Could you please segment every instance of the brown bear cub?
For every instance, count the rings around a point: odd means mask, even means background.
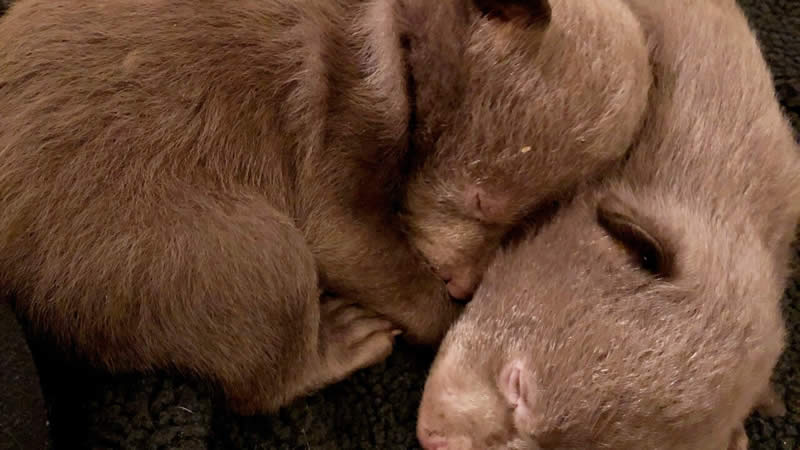
[[[399,331],[412,342],[436,345],[462,308],[451,300],[444,282],[409,242],[401,212],[410,170],[420,170],[408,195],[412,230],[431,230],[424,183],[444,179],[426,174],[460,164],[470,172],[456,172],[455,185],[467,212],[479,215],[481,229],[498,230],[535,202],[600,171],[624,153],[644,104],[648,83],[644,38],[627,16],[611,25],[611,10],[594,1],[583,15],[560,14],[561,2],[470,0],[207,1],[173,0],[74,2],[63,0],[20,0],[0,23],[0,290],[17,295],[17,308],[42,332],[111,371],[172,368],[212,380],[223,388],[233,409],[244,414],[270,411],[387,356]],[[470,184],[508,169],[508,185]],[[454,191],[430,184],[430,193],[450,203]],[[426,256],[446,253],[427,242],[422,249]],[[452,228],[472,244],[474,230]],[[439,273],[464,266],[443,267],[431,258]],[[454,293],[461,294],[474,283],[460,283]],[[583,27],[592,41],[582,44]]]
[[[409,0],[408,15],[423,26],[409,26],[409,69],[416,86],[416,120],[414,138],[417,160],[410,180],[406,200],[411,240],[448,284],[450,295],[466,299],[478,284],[491,256],[509,230],[523,219],[568,196],[578,185],[602,175],[625,155],[641,125],[652,80],[645,37],[638,21],[623,2],[606,0],[478,1],[479,11],[464,8],[464,2]],[[487,11],[495,21],[478,15],[481,7]],[[439,34],[455,38],[437,40]],[[441,23],[449,24],[444,30],[437,25]]]
[[[618,173],[580,192],[573,202],[559,209],[550,221],[516,239],[493,260],[471,302],[444,339],[425,387],[418,423],[418,436],[426,449],[489,449],[744,450],[748,446],[742,423],[755,407],[767,407],[769,414],[782,412],[768,381],[785,342],[780,302],[788,280],[791,243],[800,215],[800,151],[776,98],[771,76],[747,20],[734,1],[627,0],[648,33],[655,81],[641,136]]]

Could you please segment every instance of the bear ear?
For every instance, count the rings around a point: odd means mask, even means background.
[[[508,21],[520,21],[527,24],[545,26],[550,23],[552,12],[549,0],[473,0],[477,8],[488,17]]]
[[[501,394],[512,411],[516,427],[528,434],[534,434],[542,423],[542,419],[538,412],[540,405],[536,404],[537,397],[534,376],[527,368],[525,363],[520,358],[511,362],[502,369],[498,385]]]
[[[509,223],[513,220],[514,206],[510,196],[502,194],[491,194],[484,188],[476,184],[472,184],[466,187],[464,194],[465,207],[468,215],[485,223],[494,224],[505,224]]]
[[[542,401],[535,372],[531,370],[529,365],[522,358],[515,358],[502,368],[499,376],[498,385],[501,394],[512,414],[513,424],[517,431],[533,440],[534,448],[563,448],[563,433],[550,427],[545,419],[545,406]]]

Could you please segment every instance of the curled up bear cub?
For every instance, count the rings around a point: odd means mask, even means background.
[[[623,155],[638,126],[649,86],[645,43],[636,23],[625,15],[611,23],[616,11],[593,1],[582,16],[568,2],[457,0],[219,1],[112,0],[101,2],[19,0],[0,21],[0,289],[17,297],[16,308],[42,333],[108,371],[174,369],[218,383],[233,409],[243,414],[267,412],[388,356],[398,332],[413,343],[436,345],[463,308],[449,296],[466,297],[476,284],[476,269],[502,229],[524,212],[598,174]],[[435,240],[449,211],[467,225],[454,240]],[[512,166],[505,184],[484,183]],[[460,164],[450,187],[440,184]],[[475,236],[488,223],[489,239]],[[458,208],[431,211],[430,203]]]
[[[500,449],[533,450],[745,450],[749,446],[743,423],[754,409],[777,415],[784,409],[770,386],[770,376],[784,346],[785,329],[779,305],[788,283],[791,245],[800,216],[800,150],[777,100],[770,74],[747,20],[734,1],[627,0],[648,35],[655,80],[641,133],[619,170],[581,191],[543,223],[522,231],[491,263],[472,300],[444,338],[427,381],[419,413],[418,436],[424,448],[441,450]]]

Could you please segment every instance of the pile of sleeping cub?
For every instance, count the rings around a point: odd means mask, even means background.
[[[268,0],[254,2],[18,0],[0,23],[0,288],[34,330],[107,371],[174,369],[219,385],[230,408],[241,414],[267,413],[388,357],[396,339],[439,348],[420,405],[417,435],[425,449],[653,449],[742,450],[749,444],[742,423],[753,410],[780,415],[783,409],[768,380],[785,343],[779,301],[787,284],[791,243],[800,217],[800,151],[776,100],[771,77],[747,21],[734,0]]]

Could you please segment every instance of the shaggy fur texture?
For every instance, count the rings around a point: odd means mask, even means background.
[[[481,238],[426,210],[454,201],[463,206],[445,212],[502,228],[552,197],[598,175],[622,157],[640,124],[650,84],[644,35],[628,10],[596,1],[577,8],[570,1],[534,2],[379,0],[224,2],[212,3],[115,0],[101,3],[25,0],[15,4],[0,26],[0,110],[0,187],[0,289],[16,295],[19,310],[43,333],[109,371],[173,368],[218,382],[240,413],[268,412],[387,356],[398,328],[413,342],[436,344],[461,308],[449,299],[441,279],[414,254],[397,213],[409,166],[417,175],[409,194],[407,224],[425,236],[424,256],[439,255]],[[468,278],[443,274],[437,257],[433,266],[450,281],[451,294],[468,296],[478,273],[473,267]],[[488,227],[481,233],[488,236],[471,266],[483,267],[484,255],[499,244]],[[457,239],[431,239],[432,219]],[[445,28],[453,33],[448,40],[437,37]]]
[[[18,297],[17,307],[40,331],[111,371],[175,368],[221,384],[237,412],[266,412],[383,358],[391,352],[395,322],[415,343],[436,344],[460,308],[448,298],[444,283],[413,253],[393,212],[406,161],[410,117],[396,13],[388,2],[362,1],[303,2],[271,0],[260,2],[83,2],[30,0],[16,3],[0,23],[0,221],[0,287]]]
[[[349,379],[297,402],[275,414],[242,418],[213,402],[205,385],[160,373],[148,376],[136,374],[111,376],[87,372],[84,366],[68,366],[53,360],[52,346],[46,345],[36,348],[42,370],[57,448],[116,449],[168,448],[173,449],[292,449],[335,450],[380,449],[403,450],[419,448],[414,435],[420,393],[431,358],[430,354],[400,343],[385,363],[356,373]],[[794,3],[778,0],[741,0],[742,4],[755,27],[773,73],[782,104],[796,125],[800,125],[800,61],[796,57],[800,42],[800,31],[796,26],[800,13]],[[800,272],[795,272],[794,281],[785,295],[784,312],[789,328],[789,342],[774,377],[789,412],[783,417],[767,417],[755,413],[748,421],[750,448],[757,450],[794,450],[800,443],[796,430],[800,427]]]
[[[420,412],[418,435],[428,449],[585,449],[728,450],[748,448],[743,422],[756,407],[779,414],[769,379],[784,346],[784,327],[779,303],[788,281],[791,243],[800,217],[800,150],[777,102],[769,71],[743,14],[732,0],[627,0],[642,22],[649,38],[655,82],[642,134],[618,175],[582,193],[539,230],[532,228],[492,263],[474,298],[445,339],[427,382]]]
[[[309,449],[320,450],[393,449],[404,450],[418,448],[414,434],[419,396],[431,355],[400,343],[386,363],[356,373],[349,379],[296,402],[279,413],[255,417],[243,417],[231,414],[223,406],[212,402],[206,385],[161,373],[117,375],[89,372],[84,365],[67,365],[57,360],[50,343],[33,348],[40,364],[57,448],[78,449],[127,449],[158,448],[181,449]],[[740,0],[755,27],[774,76],[781,102],[796,125],[800,125],[800,62],[796,56],[800,44],[800,29],[796,28],[800,12],[793,2],[781,0]],[[747,422],[752,450],[795,449],[799,443],[797,429],[800,423],[800,291],[800,272],[785,297],[784,310],[789,324],[791,345],[786,349],[775,377],[790,412],[784,417],[767,418],[756,414]],[[15,375],[0,369],[5,384]]]
[[[409,68],[415,84],[416,125],[413,138],[417,157],[405,202],[413,241],[448,284],[450,295],[461,298],[471,295],[500,241],[522,218],[566,196],[580,184],[602,175],[626,153],[641,123],[651,82],[647,48],[639,22],[622,2],[598,0],[478,1],[483,8],[506,6],[505,20],[484,17],[479,9],[465,8],[466,1],[408,1],[409,33]],[[436,39],[445,32],[449,39]]]

